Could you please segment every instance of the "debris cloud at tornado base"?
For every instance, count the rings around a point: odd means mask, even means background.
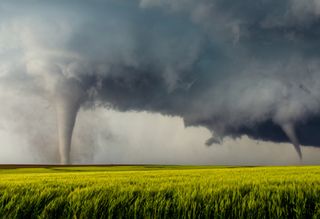
[[[58,124],[59,148],[62,163],[68,163],[73,129],[78,111],[81,107],[90,108],[97,105],[121,111],[146,111],[181,117],[186,126],[203,126],[212,132],[213,137],[206,141],[208,145],[220,142],[226,137],[236,138],[246,135],[253,139],[276,142],[291,142],[301,158],[300,144],[306,146],[320,146],[320,138],[317,132],[320,126],[320,87],[319,30],[320,3],[316,1],[305,1],[291,0],[277,1],[249,0],[238,2],[227,0],[151,0],[61,1],[39,1],[29,0],[22,3],[18,1],[1,1],[0,9],[0,86],[6,89],[22,89],[25,95],[37,95],[55,105]]]

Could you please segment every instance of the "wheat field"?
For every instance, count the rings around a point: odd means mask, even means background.
[[[26,168],[0,168],[0,218],[7,218],[320,218],[320,167],[316,166],[290,167],[225,167],[203,166],[140,166],[80,167],[54,167]]]

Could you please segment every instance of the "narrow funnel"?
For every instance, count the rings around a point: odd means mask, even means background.
[[[286,123],[281,125],[282,129],[289,139],[295,148],[295,149],[298,154],[300,159],[302,159],[302,154],[300,144],[295,132],[294,127],[292,123]]]
[[[56,108],[58,128],[59,151],[60,155],[60,164],[70,164],[70,151],[73,131],[78,111],[83,100],[84,96],[84,92],[79,82],[75,79],[68,79],[61,81],[57,84],[55,97],[56,99]]]

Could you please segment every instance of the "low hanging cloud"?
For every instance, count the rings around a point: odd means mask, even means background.
[[[273,1],[257,0],[247,0],[239,2],[228,0],[134,0],[52,1],[41,1],[31,0],[22,2],[5,0],[0,3],[0,87],[4,90],[20,91],[25,95],[35,95],[53,103],[57,116],[61,163],[68,163],[72,133],[79,109],[94,109],[96,105],[121,111],[148,111],[182,118],[186,126],[204,126],[212,133],[212,138],[207,140],[207,145],[220,142],[226,137],[237,138],[245,135],[253,139],[276,142],[291,142],[301,157],[300,144],[307,146],[320,146],[320,138],[317,132],[320,125],[320,61],[318,51],[320,4],[317,0],[300,1],[296,0]]]

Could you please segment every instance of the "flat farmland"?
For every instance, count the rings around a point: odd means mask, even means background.
[[[154,165],[120,166],[22,166],[6,165],[8,166],[0,166],[0,218],[7,218],[320,218],[320,166],[275,167],[230,167],[208,166],[160,166]]]

